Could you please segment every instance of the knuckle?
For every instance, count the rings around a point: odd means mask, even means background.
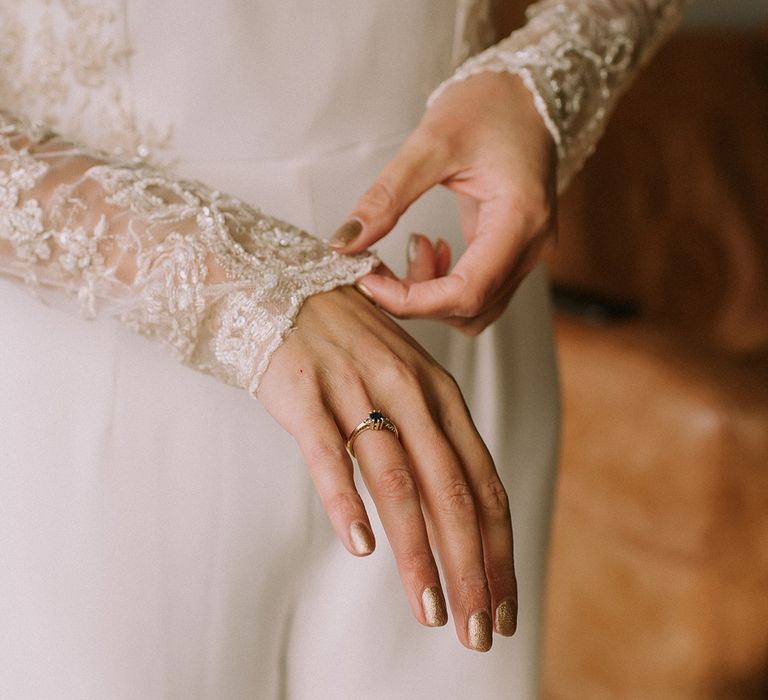
[[[361,508],[361,500],[358,494],[352,491],[345,491],[336,493],[327,500],[326,509],[329,514],[342,515],[350,515],[359,512]]]
[[[427,551],[422,549],[405,552],[402,556],[400,564],[403,569],[408,572],[410,576],[417,580],[430,579],[430,575],[434,569],[434,565],[432,555]]]
[[[436,370],[435,385],[440,388],[441,392],[453,399],[462,399],[462,393],[458,383],[452,374],[438,365],[436,365]]]
[[[466,482],[460,480],[456,480],[443,487],[437,492],[435,501],[437,509],[441,512],[451,514],[471,515],[474,511],[474,498],[471,490],[469,486]]]
[[[307,461],[314,467],[320,469],[333,469],[346,462],[347,458],[347,454],[345,448],[337,442],[317,441],[307,448]]]
[[[505,488],[501,482],[497,477],[493,477],[479,486],[477,493],[478,505],[486,512],[491,515],[504,518],[508,517],[510,512],[509,502],[509,498]]]
[[[381,375],[380,378],[384,385],[396,387],[400,389],[404,388],[412,390],[416,390],[420,389],[420,379],[417,370],[409,363],[394,355],[388,362],[382,364],[380,371]]]
[[[404,466],[388,468],[382,471],[376,478],[376,489],[379,496],[388,500],[401,501],[412,498],[417,496],[417,487],[413,476],[409,470]]]
[[[504,589],[509,588],[511,583],[515,581],[515,568],[512,559],[489,562],[486,566],[486,575],[489,585],[495,589]]]
[[[370,209],[378,212],[395,213],[395,209],[396,199],[393,191],[390,186],[381,181],[377,181],[365,192],[361,199],[361,204],[363,208]]]
[[[338,377],[338,381],[343,382],[345,386],[349,386],[353,382],[358,386],[360,382],[360,369],[353,359],[345,354],[336,358],[333,365],[333,374]]]
[[[551,228],[556,218],[556,204],[545,185],[528,187],[514,199],[514,206],[520,217],[520,222],[525,229],[531,231],[542,232]]]
[[[482,289],[467,289],[458,303],[458,315],[468,318],[476,317],[484,307],[487,300],[487,292]]]
[[[486,577],[483,572],[477,571],[478,572],[464,573],[459,575],[454,581],[453,588],[460,599],[467,600],[473,600],[481,596],[485,596],[488,590],[488,585]]]
[[[361,374],[361,368],[360,363],[341,353],[339,358],[335,358],[333,364],[323,368],[320,381],[326,392],[332,396],[345,396],[364,393],[366,386]]]

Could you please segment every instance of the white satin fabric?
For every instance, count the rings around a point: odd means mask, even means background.
[[[512,498],[520,595],[520,628],[514,639],[497,638],[486,656],[460,647],[452,628],[426,629],[412,619],[380,524],[369,501],[379,548],[369,559],[354,559],[336,542],[293,442],[247,394],[183,367],[109,318],[87,322],[44,306],[9,279],[0,284],[0,697],[46,699],[330,699],[535,698],[541,605],[557,433],[556,378],[543,272],[537,269],[525,282],[502,320],[475,340],[433,323],[409,323],[408,328],[456,375]],[[132,49],[129,71],[120,79],[140,122],[172,128],[171,151],[178,174],[200,179],[313,232],[326,235],[345,220],[351,206],[415,125],[431,89],[449,73],[457,3],[440,0],[384,0],[275,3],[264,0],[219,0],[215,2],[126,0],[123,26]],[[377,251],[395,268],[402,268],[408,231],[439,234],[460,248],[460,231],[450,194],[437,191],[419,201]],[[351,417],[363,416],[370,407],[349,406]]]

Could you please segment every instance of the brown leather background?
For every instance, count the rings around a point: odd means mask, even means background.
[[[551,269],[556,280],[639,301],[646,317],[673,326],[714,349],[746,355],[768,351],[768,35],[713,34],[682,34],[669,43],[626,95],[590,163],[565,196],[561,209],[562,236]]]
[[[564,430],[552,546],[545,653],[545,697],[561,700],[603,698],[686,700],[768,697],[768,32],[750,34],[680,34],[669,43],[625,97],[597,151],[562,202],[559,246],[551,262],[554,283],[636,302],[640,316],[629,321],[596,323],[559,313],[555,322],[562,381]]]

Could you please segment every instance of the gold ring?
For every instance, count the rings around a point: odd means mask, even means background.
[[[399,432],[397,428],[391,420],[378,410],[373,410],[368,415],[351,433],[346,442],[346,448],[352,459],[356,458],[353,448],[354,440],[361,434],[367,430],[387,430],[394,433],[395,437],[399,439]]]

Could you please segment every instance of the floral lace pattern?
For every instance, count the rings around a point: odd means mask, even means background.
[[[59,133],[119,157],[134,156],[144,159],[171,160],[164,152],[170,145],[171,129],[140,123],[133,108],[128,89],[131,51],[125,37],[125,4],[120,0],[9,0],[0,2],[0,108],[46,124]]]
[[[108,162],[99,154],[75,147],[43,129],[0,114],[0,271],[20,276],[40,290],[53,285],[77,296],[86,315],[93,316],[103,307],[134,330],[167,346],[181,361],[226,382],[256,392],[271,355],[290,330],[303,301],[310,295],[351,283],[371,270],[376,261],[372,255],[340,256],[321,241],[238,200],[194,182],[178,180],[139,162]]]
[[[196,182],[180,181],[146,163],[170,161],[170,131],[139,123],[129,98],[130,48],[126,40],[125,3],[120,0],[27,0],[23,3],[0,1],[0,107],[28,118],[24,122],[0,114],[0,272],[22,277],[39,297],[49,288],[60,288],[76,296],[86,317],[103,310],[118,316],[128,326],[170,348],[181,361],[255,394],[270,357],[290,330],[305,297],[349,283],[368,272],[376,262],[372,256],[340,257],[315,237]],[[49,127],[95,150],[75,147],[48,131]],[[212,282],[212,268],[223,278]]]
[[[662,42],[677,26],[690,0],[544,0],[531,6],[527,11],[528,23],[504,40],[466,61],[453,76],[441,84],[428,99],[430,105],[448,85],[485,71],[510,72],[519,75],[533,95],[537,107],[557,146],[559,159],[558,186],[562,192],[593,150],[618,99],[642,65],[648,61]]]

